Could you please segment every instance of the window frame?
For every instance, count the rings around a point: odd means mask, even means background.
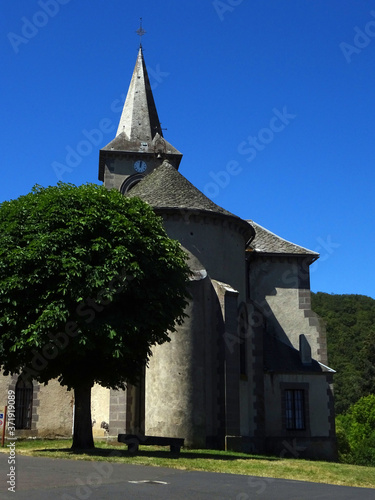
[[[284,431],[287,435],[310,436],[310,422],[309,399],[309,383],[294,383],[280,382],[281,397],[282,425]],[[287,394],[293,395],[293,399],[291,402],[291,409],[287,399]],[[296,395],[299,399],[296,407]],[[293,411],[293,415],[287,413]],[[291,426],[291,420],[293,421]]]
[[[306,430],[306,423],[305,400],[305,393],[304,389],[284,389],[285,407],[285,412],[286,430],[292,431],[297,430]]]
[[[23,378],[21,374],[18,378],[15,388],[15,428],[18,430],[31,430],[32,424],[33,402],[33,384],[31,381]]]

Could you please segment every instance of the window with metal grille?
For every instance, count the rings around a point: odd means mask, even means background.
[[[305,391],[300,389],[289,389],[285,391],[285,408],[286,430],[305,430],[306,426],[305,417]]]
[[[31,429],[32,413],[33,387],[32,382],[25,380],[20,376],[17,382],[15,392],[15,425],[16,429]]]

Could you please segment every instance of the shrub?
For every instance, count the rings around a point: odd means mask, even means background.
[[[344,462],[360,465],[371,465],[375,466],[375,395],[371,394],[358,400],[348,411],[346,415],[339,415],[336,420],[336,432],[339,456],[340,460]]]

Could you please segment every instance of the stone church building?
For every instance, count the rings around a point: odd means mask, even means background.
[[[143,380],[137,387],[129,386],[126,391],[113,391],[95,385],[92,392],[92,416],[94,437],[117,437],[117,433],[134,433],[185,438],[185,444],[191,447],[229,449],[288,456],[332,459],[336,457],[334,406],[332,387],[333,370],[328,367],[325,331],[320,319],[311,309],[310,297],[309,266],[320,256],[314,252],[285,240],[251,220],[244,220],[215,204],[187,180],[179,171],[182,154],[163,137],[141,46],[115,138],[99,152],[99,179],[109,189],[118,189],[124,196],[139,197],[151,205],[164,222],[168,236],[179,241],[188,254],[192,275],[189,287],[191,298],[186,311],[188,317],[169,343],[155,347]],[[73,394],[53,380],[46,387],[33,383],[24,384],[17,376],[0,378],[0,393],[4,401],[9,387],[16,392],[17,436],[71,436],[74,413]]]

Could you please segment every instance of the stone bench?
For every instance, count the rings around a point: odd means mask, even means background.
[[[184,439],[182,438],[161,437],[157,436],[144,436],[133,434],[118,434],[118,441],[127,445],[130,452],[135,453],[138,451],[139,445],[150,446],[148,445],[161,446],[170,446],[170,451],[175,453],[179,453],[181,448],[184,444]]]

